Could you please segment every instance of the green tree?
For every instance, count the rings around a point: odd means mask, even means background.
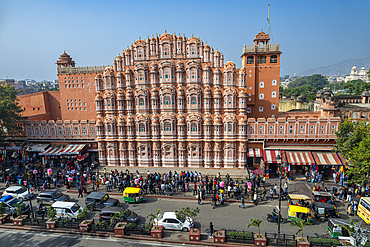
[[[298,232],[302,232],[302,239],[303,237],[303,231],[305,227],[305,226],[310,225],[312,224],[307,221],[300,218],[296,218],[294,222],[293,220],[291,223],[291,226],[296,227],[300,228],[299,229],[297,233],[296,234],[296,235],[300,233]]]
[[[262,220],[261,219],[257,219],[251,218],[250,222],[247,227],[249,228],[251,226],[255,226],[257,227],[259,231],[258,235],[260,235],[260,225],[262,222]]]
[[[198,207],[194,209],[193,208],[191,209],[188,207],[184,208],[181,209],[183,210],[178,211],[176,210],[175,212],[177,219],[185,221],[186,219],[190,218],[194,221],[198,214],[199,214],[200,210]],[[194,224],[193,226],[190,228],[193,228]]]
[[[161,209],[158,209],[156,214],[150,213],[152,214],[147,215],[146,219],[147,218],[149,218],[148,226],[149,225],[151,225],[152,224],[155,219],[156,221],[155,220],[157,230],[158,228],[158,222],[160,219],[159,220],[160,214]]]
[[[336,143],[333,148],[333,152],[341,153],[350,163],[349,168],[345,172],[348,177],[349,183],[358,183],[365,186],[369,183],[370,167],[370,127],[365,121],[359,122],[353,122],[348,120],[340,124],[339,129],[336,133],[337,136]]]
[[[16,125],[16,120],[21,118],[22,109],[19,104],[17,95],[19,91],[9,85],[4,86],[0,85],[0,139],[0,143],[2,143],[6,137],[7,134],[14,134],[17,132]]]

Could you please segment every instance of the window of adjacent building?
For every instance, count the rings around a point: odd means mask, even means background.
[[[84,108],[85,112],[87,109],[85,106]]]
[[[248,96],[251,97],[251,94],[249,92]]]
[[[259,99],[262,100],[264,99],[264,94],[262,93],[259,94]]]
[[[251,101],[251,98],[248,98],[248,101]]]
[[[266,63],[266,56],[258,56],[257,59],[257,63],[261,64],[262,63]]]
[[[276,98],[276,91],[272,91],[271,93],[271,97],[274,98]]]
[[[276,105],[275,104],[271,104],[271,110],[275,110],[276,109]]]
[[[251,113],[251,108],[247,108],[247,113]]]
[[[259,112],[263,112],[263,107],[261,105],[259,108]]]
[[[270,116],[273,118],[275,118],[275,115]]]
[[[277,55],[271,55],[270,58],[270,63],[277,63]]]
[[[259,84],[260,89],[261,88],[264,88],[264,82],[262,80]]]
[[[272,86],[276,86],[277,84],[277,80],[272,80]]]
[[[252,77],[252,74],[249,74],[249,77]]]
[[[69,106],[68,109],[69,110],[70,110]]]
[[[248,56],[247,59],[247,64],[254,64],[254,57],[252,56]]]
[[[252,88],[252,86],[249,86],[249,90],[253,89]]]

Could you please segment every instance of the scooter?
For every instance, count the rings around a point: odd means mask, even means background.
[[[267,221],[271,222],[278,223],[279,214],[278,213],[276,210],[277,209],[273,209],[271,214],[267,214]],[[283,223],[284,221],[284,220],[281,216],[280,218],[280,222]]]

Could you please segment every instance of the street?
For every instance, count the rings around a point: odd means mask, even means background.
[[[246,228],[251,218],[262,219],[261,232],[273,233],[277,233],[277,224],[267,221],[265,216],[278,206],[278,200],[274,199],[273,201],[267,200],[258,203],[258,207],[250,203],[245,203],[245,209],[239,208],[239,202],[229,203],[227,202],[223,205],[219,205],[213,210],[210,201],[203,201],[199,207],[200,211],[199,215],[195,218],[195,227],[200,228],[202,233],[209,233],[209,223],[212,222],[215,230],[221,229],[259,232],[256,227]],[[197,208],[197,200],[187,200],[181,199],[184,193],[176,193],[176,198],[165,198],[147,197],[146,203],[132,204],[124,204],[122,196],[114,195],[110,197],[120,199],[121,207],[128,208],[139,215],[139,220],[138,224],[142,224],[147,221],[146,216],[151,213],[155,213],[159,209],[164,212],[179,210],[184,207]],[[62,245],[77,246],[90,245],[90,241],[97,240],[94,238],[83,238],[79,236],[66,236],[55,239],[49,235],[50,241],[57,241],[55,246]],[[320,222],[315,219],[313,225],[305,227],[304,232],[304,236],[329,237],[326,231],[328,222]],[[23,238],[26,239],[30,238],[33,242],[42,241],[37,246],[43,246],[42,236],[46,236],[47,234],[32,235],[32,238],[25,236],[22,232],[20,237],[8,236],[9,231],[3,231],[0,235],[1,242],[18,241]],[[289,184],[289,192],[303,194],[310,196],[311,188],[305,181],[296,181]],[[287,214],[287,201],[282,201],[282,217],[286,220],[281,225],[281,233],[290,234],[295,234],[299,230],[295,227],[292,227],[289,222],[286,222]],[[84,208],[85,205],[85,198],[78,198],[78,193],[69,193],[70,201],[74,201]],[[337,207],[342,219],[348,219],[346,212],[346,204],[337,201]],[[89,219],[93,218],[98,221],[99,211],[93,211],[88,214]],[[36,200],[37,190],[32,200],[33,209],[35,213],[38,206]],[[109,246],[115,246],[119,244],[113,239],[109,241]],[[120,246],[132,245],[132,242],[119,242]],[[359,217],[354,216],[349,218],[354,220],[359,224]],[[59,188],[66,194],[65,186]],[[104,192],[105,187],[101,187],[99,191]],[[191,197],[192,193],[188,192],[186,197]],[[134,245],[137,246],[146,246],[145,243],[139,243],[143,245]],[[171,235],[176,233],[165,230]],[[2,184],[1,193],[4,189]]]

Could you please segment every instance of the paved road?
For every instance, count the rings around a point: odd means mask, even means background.
[[[262,219],[261,232],[277,233],[277,225],[266,221],[266,215],[272,211],[278,204],[278,200],[261,202],[257,207],[252,204],[247,204],[245,209],[239,208],[237,203],[225,203],[225,205],[212,209],[211,202],[203,202],[200,206],[200,215],[195,219],[196,227],[201,227],[203,233],[209,232],[209,223],[212,221],[215,229],[229,229],[251,231],[255,232],[259,229],[252,227],[248,229],[247,226],[251,218]],[[123,205],[122,200],[122,196],[111,196],[120,200],[122,207],[128,207],[133,211],[140,215],[139,224],[145,223],[147,214],[154,213],[160,208],[162,212],[179,210],[184,207],[197,207],[197,200],[184,200],[165,198],[147,198],[147,203],[137,204]],[[326,235],[327,222],[321,222],[315,221],[313,226],[307,226],[304,231],[304,235],[317,236],[321,236]],[[308,184],[303,181],[295,181],[289,184],[289,192],[310,195],[312,184]],[[291,234],[295,234],[298,230],[287,223],[281,224],[281,233]],[[343,219],[348,219],[345,209],[347,206],[342,203],[337,203],[338,210]],[[84,198],[77,198],[77,194],[70,193],[71,201],[77,201],[79,205],[84,206]],[[287,201],[282,201],[282,217],[286,219],[287,213]],[[90,212],[88,217],[98,219],[99,211]],[[32,201],[34,211],[36,211],[37,206],[35,196]],[[278,181],[270,180],[268,185],[270,186]],[[0,184],[0,192],[4,191],[3,184]],[[359,218],[355,215],[352,219],[359,222]]]
[[[52,247],[80,246],[99,247],[97,246],[113,247],[132,246],[136,247],[157,246],[181,246],[183,245],[170,244],[126,239],[106,238],[102,238],[76,235],[56,234],[51,233],[31,232],[12,230],[0,229],[0,246],[25,247],[47,247],[54,246]]]

